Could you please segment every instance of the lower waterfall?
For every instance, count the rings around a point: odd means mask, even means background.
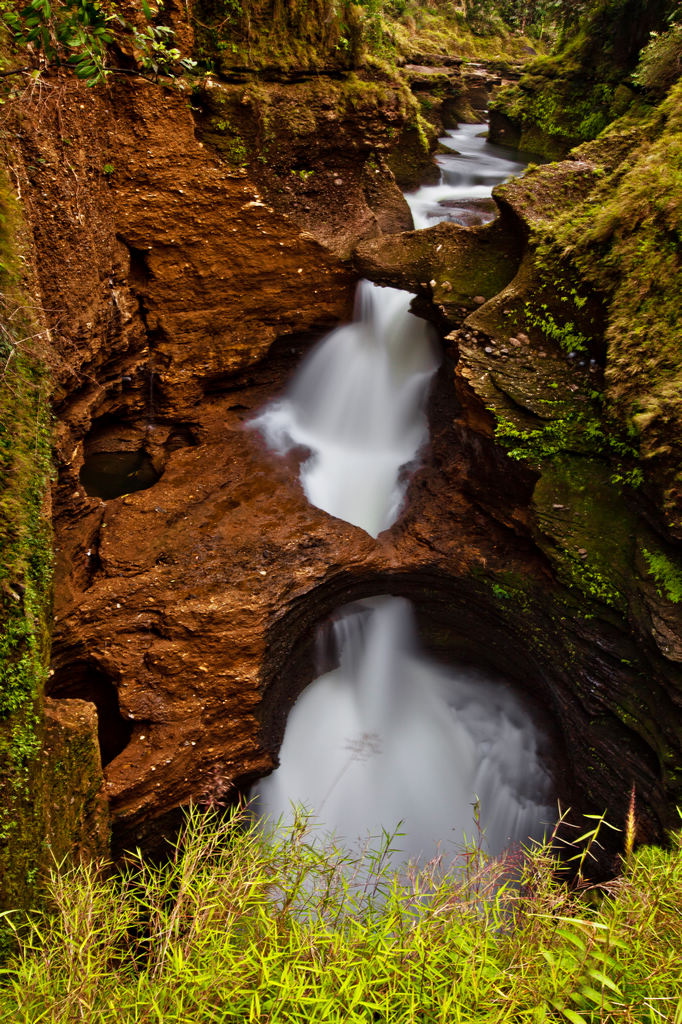
[[[280,767],[254,787],[255,810],[263,819],[292,823],[296,805],[307,809],[321,829],[348,845],[400,827],[399,860],[430,859],[440,849],[451,860],[465,836],[476,839],[475,806],[478,810],[485,846],[492,855],[544,834],[546,824],[555,821],[550,778],[540,758],[540,735],[517,695],[503,682],[470,668],[449,669],[428,658],[420,648],[416,634],[411,604],[403,599],[382,596],[345,607],[332,626],[331,638],[338,667],[323,674],[303,692],[290,713],[280,754]]]

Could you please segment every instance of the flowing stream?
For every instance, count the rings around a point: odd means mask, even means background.
[[[473,226],[486,223],[494,219],[496,207],[491,195],[493,187],[521,173],[527,164],[516,152],[487,142],[485,124],[459,125],[440,139],[441,145],[452,152],[437,155],[436,160],[441,172],[439,184],[425,186],[405,196],[412,211],[415,228],[419,229],[432,226],[443,221],[451,221],[464,226]]]
[[[420,650],[408,601],[383,596],[341,609],[332,628],[334,652],[324,660],[339,667],[323,673],[303,692],[290,713],[280,754],[280,767],[254,788],[257,812],[264,820],[291,822],[297,805],[304,805],[320,826],[348,844],[401,827],[400,859],[432,858],[441,844],[456,843],[476,832],[474,805],[491,854],[540,835],[555,816],[549,805],[553,786],[540,758],[538,730],[517,695],[502,681],[470,669],[444,669]],[[280,399],[268,405],[250,425],[260,431],[271,449],[282,454],[300,445],[307,453],[299,468],[302,485],[310,503],[377,536],[397,519],[406,492],[408,473],[429,438],[425,409],[431,380],[438,364],[432,327],[409,312],[412,295],[364,281],[359,284],[354,322],[331,333],[308,355]],[[440,141],[454,152],[439,156],[441,182],[408,196],[417,229],[447,219],[468,226],[493,219],[492,187],[523,169],[524,164],[485,142],[482,125],[464,125]]]

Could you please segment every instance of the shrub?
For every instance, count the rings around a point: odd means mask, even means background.
[[[642,87],[656,99],[661,99],[682,75],[682,24],[676,24],[664,33],[652,33],[648,44],[642,51],[638,65],[633,75],[633,81]]]

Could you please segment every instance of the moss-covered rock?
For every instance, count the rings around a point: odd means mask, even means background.
[[[675,5],[672,0],[602,0],[586,8],[583,16],[565,31],[555,53],[530,63],[518,84],[501,91],[495,98],[491,111],[491,139],[541,155],[547,159],[559,159],[579,143],[596,138],[612,121],[625,113],[637,101],[631,78],[641,51],[651,32],[664,29]]]
[[[495,60],[500,68],[514,67],[535,53],[526,36],[511,30],[500,18],[492,19],[474,29],[463,13],[455,10],[450,2],[415,3],[392,3],[386,0],[258,0],[200,0],[192,6],[197,57],[211,62],[216,71],[229,76],[244,70],[314,72],[357,68],[373,57],[399,63],[456,56],[464,60]]]
[[[522,244],[520,234],[504,217],[481,227],[469,228],[446,222],[427,229],[403,233],[397,236],[364,242],[355,250],[354,261],[360,272],[376,282],[429,296],[452,322],[457,322],[469,311],[501,292],[515,275],[521,258]]]
[[[26,906],[35,900],[42,874],[50,868],[52,854],[61,860],[76,846],[103,849],[107,815],[98,802],[103,782],[92,709],[58,729],[53,715],[46,723],[43,693],[49,665],[51,626],[52,556],[50,514],[51,440],[50,383],[45,358],[48,338],[30,295],[23,223],[9,186],[4,180],[0,188],[0,256],[1,300],[0,356],[4,369],[0,383],[0,737],[0,907]]]

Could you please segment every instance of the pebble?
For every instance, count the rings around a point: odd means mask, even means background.
[[[578,549],[578,554],[582,559],[586,558],[588,553],[586,549],[582,548]]]
[[[475,296],[473,300],[477,305],[481,305],[485,303],[487,301],[485,297],[478,295],[480,296]]]

